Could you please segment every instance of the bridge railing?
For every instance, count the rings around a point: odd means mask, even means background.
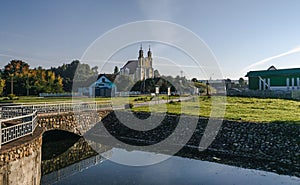
[[[59,103],[41,103],[32,105],[28,104],[19,105],[15,106],[5,106],[1,107],[1,113],[0,118],[3,119],[19,116],[25,115],[32,111],[32,110],[36,110],[38,114],[57,113],[69,112],[88,111],[93,110],[95,111],[106,108],[110,108],[112,103],[108,102],[99,102],[93,101],[95,102],[75,102],[69,103],[71,102]]]
[[[67,112],[88,111],[92,111],[90,110],[96,111],[103,108],[110,108],[111,106],[110,102],[77,102],[73,103],[69,103],[47,104],[49,103],[32,105],[4,106],[1,107],[0,122],[0,134],[1,132],[0,141],[0,149],[1,145],[22,137],[33,133],[37,125],[37,114],[49,114]]]
[[[12,113],[11,115],[7,115],[7,119],[0,119],[0,129],[1,133],[0,142],[0,149],[3,144],[4,144],[12,141],[27,135],[32,134],[35,130],[37,126],[37,111],[31,109],[31,113],[29,113],[26,115],[21,115],[27,111],[29,112],[29,110],[25,109],[21,109],[21,110],[25,110],[25,112],[19,111],[20,109],[16,109],[14,110],[19,110],[14,112],[12,110],[11,114]],[[13,115],[16,117],[11,117]]]

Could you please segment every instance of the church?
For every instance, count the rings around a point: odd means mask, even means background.
[[[142,80],[149,78],[153,78],[154,76],[154,74],[152,64],[152,53],[150,47],[150,45],[146,57],[144,57],[142,46],[142,44],[139,51],[139,55],[137,60],[131,60],[126,63],[120,70],[120,74],[123,75],[129,76],[131,77],[133,81],[137,81]]]

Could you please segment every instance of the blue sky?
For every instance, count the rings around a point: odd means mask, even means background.
[[[158,20],[169,21],[183,26],[195,33],[208,45],[216,57],[225,78],[236,79],[244,75],[248,70],[265,69],[272,65],[281,68],[299,67],[300,55],[298,48],[300,44],[300,1],[294,0],[283,1],[279,0],[242,0],[211,0],[207,1],[197,0],[155,0],[151,1],[139,0],[116,1],[112,0],[93,1],[89,0],[81,1],[62,0],[44,1],[0,1],[0,61],[2,67],[13,59],[20,59],[29,63],[32,67],[41,66],[45,67],[56,66],[70,62],[74,59],[79,59],[92,42],[106,32],[120,25],[135,21],[150,20]],[[125,58],[136,58],[137,53],[129,53]],[[163,53],[153,49],[153,55],[158,52],[162,58]],[[199,75],[195,73],[189,76]]]

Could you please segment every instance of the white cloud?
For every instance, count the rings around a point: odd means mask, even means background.
[[[266,64],[271,61],[278,58],[286,56],[292,54],[300,52],[300,46],[299,46],[295,48],[277,55],[269,57],[254,63],[246,67],[242,70],[242,74],[243,74],[250,70],[258,67],[259,66]]]

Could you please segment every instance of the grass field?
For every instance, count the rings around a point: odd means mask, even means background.
[[[300,124],[300,102],[298,101],[279,99],[266,99],[256,98],[234,97],[227,97],[225,105],[226,105],[226,109],[224,119],[233,120],[245,121],[260,122],[287,122]],[[151,106],[151,111],[158,112],[165,112],[166,110],[170,113],[175,114],[180,114],[182,113],[192,115],[198,115],[204,117],[209,117],[211,113],[211,109],[212,99],[205,97],[200,97],[198,102],[176,102],[167,105],[167,109],[164,104]],[[148,106],[144,106],[142,107],[134,107],[132,111],[144,111],[148,112],[150,110]],[[184,107],[184,110],[181,108]]]
[[[291,100],[277,99],[248,98],[244,97],[226,97],[225,106],[226,104],[226,109],[224,119],[245,121],[262,122],[292,122],[300,124],[300,102]],[[180,114],[182,113],[190,115],[195,115],[203,117],[210,117],[212,104],[212,99],[217,100],[222,98],[218,97],[209,98],[205,97],[199,97],[199,101],[177,102],[177,101],[167,104],[157,104],[149,106],[135,107],[132,109],[133,111],[156,112],[167,112],[173,114]],[[73,97],[51,98],[43,98],[30,96],[19,97],[18,101],[14,99],[13,103],[40,103],[45,102],[49,103],[60,102],[71,102]],[[119,97],[113,98],[113,103],[114,105],[130,103],[134,104],[152,100],[150,96],[139,96],[137,97]],[[97,98],[93,99],[85,98],[77,98],[77,100],[88,101],[97,101],[110,102],[112,98]],[[167,96],[160,96],[161,99],[167,100]],[[5,102],[0,99],[0,104]],[[171,97],[171,100],[178,97]]]

